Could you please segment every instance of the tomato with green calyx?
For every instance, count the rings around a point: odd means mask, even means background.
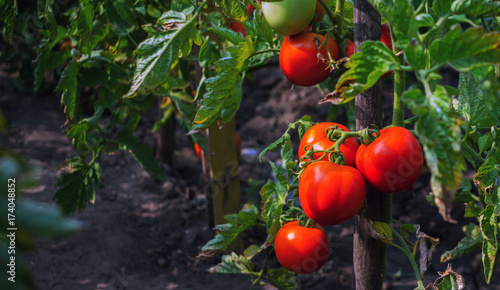
[[[380,135],[375,141],[368,145],[360,145],[356,155],[356,166],[365,178],[369,185],[381,192],[393,193],[400,192],[411,192],[421,172],[423,165],[423,155],[420,145],[411,132],[401,127],[392,127],[380,130]]]
[[[318,161],[308,165],[303,172],[299,181],[299,196],[300,202],[305,213],[310,219],[323,226],[340,224],[345,222],[354,216],[360,209],[364,203],[367,191],[366,184],[362,174],[356,169],[350,166],[346,166],[338,165],[332,162],[324,161]]]
[[[286,78],[296,85],[305,86],[313,86],[320,83],[329,77],[331,73],[329,67],[328,50],[333,60],[338,60],[339,56],[339,49],[337,43],[329,36],[327,42],[318,49],[318,46],[325,42],[325,36],[308,31],[305,31],[299,34],[291,36],[286,36],[283,41],[281,46],[279,58],[279,64],[282,71]]]
[[[327,138],[327,128],[337,126],[337,128],[349,132],[349,129],[343,125],[332,122],[323,122],[315,125],[308,129],[303,135],[299,146],[298,152],[299,160],[306,153],[305,149],[325,150],[331,148],[335,142],[331,141]],[[356,152],[359,146],[355,138],[347,138],[340,146],[340,152],[343,153],[346,160],[346,165],[355,166],[355,160]],[[313,159],[318,160],[325,153],[319,152],[313,153]],[[329,161],[329,156],[327,154],[320,160]],[[307,146],[309,144],[312,146]]]
[[[243,24],[239,22],[235,21],[234,21],[230,23],[230,28],[235,32],[240,33],[244,36],[242,37],[246,37],[246,30]]]
[[[285,36],[297,34],[306,29],[313,17],[316,7],[316,0],[284,0],[277,2],[261,2],[262,12],[269,25],[277,32]]]
[[[281,265],[287,269],[296,273],[301,273],[305,274],[314,272],[321,268],[328,258],[330,249],[330,244],[328,236],[323,227],[317,224],[311,228],[301,226],[297,221],[293,221],[284,225],[277,233],[274,246],[277,258]]]

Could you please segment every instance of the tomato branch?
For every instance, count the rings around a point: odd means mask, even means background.
[[[415,274],[417,281],[418,286],[416,289],[422,290],[425,289],[420,271],[418,266],[410,249],[406,243],[406,242],[398,232],[391,226],[392,232],[392,234],[401,245],[401,246],[394,243],[395,242],[389,242],[390,245],[395,247],[401,251],[409,260],[411,264]]]

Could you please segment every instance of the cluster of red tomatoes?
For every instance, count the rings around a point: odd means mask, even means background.
[[[378,191],[385,193],[410,192],[419,176],[423,165],[423,156],[421,148],[417,140],[411,132],[401,127],[392,127],[380,130],[380,134],[377,139],[368,145],[360,144],[353,138],[349,138],[344,141],[339,148],[346,160],[346,165],[339,165],[329,160],[328,155],[321,152],[313,153],[312,158],[316,160],[305,168],[299,180],[299,197],[301,205],[305,213],[316,225],[312,228],[301,227],[297,222],[287,224],[281,228],[276,236],[275,249],[278,260],[285,268],[298,273],[310,273],[316,271],[326,262],[329,252],[329,241],[323,226],[340,224],[350,219],[360,210],[364,203],[367,190],[367,184]],[[306,154],[305,150],[326,150],[332,147],[335,142],[327,138],[327,132],[336,128],[349,132],[348,128],[340,124],[329,122],[313,125],[302,137],[299,150],[299,159]]]
[[[339,60],[339,48],[337,42],[330,37],[327,39],[322,35],[312,32],[310,28],[311,23],[316,15],[316,21],[321,21],[326,12],[322,6],[315,0],[285,0],[278,2],[262,2],[262,11],[265,18],[271,27],[277,32],[285,36],[280,49],[279,61],[280,67],[283,73],[292,83],[302,86],[312,86],[322,82],[330,75],[329,53],[333,60]]]

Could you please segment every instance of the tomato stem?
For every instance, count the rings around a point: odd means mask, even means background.
[[[415,289],[425,289],[420,271],[418,266],[411,251],[406,243],[400,234],[391,226],[392,231],[393,235],[396,239],[401,245],[401,246],[398,245],[390,241],[390,245],[395,247],[404,253],[405,256],[407,256],[411,264],[415,274],[417,281],[418,287]]]
[[[404,126],[404,104],[401,98],[405,90],[405,72],[401,70],[395,70],[394,75],[394,91],[393,112],[392,125],[401,127]],[[404,65],[404,59],[403,54],[399,54],[398,58],[400,63],[400,64]],[[393,52],[398,56],[399,51],[393,43]],[[391,28],[391,39],[395,39],[393,34]]]

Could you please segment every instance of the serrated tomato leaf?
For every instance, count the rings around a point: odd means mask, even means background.
[[[73,59],[66,67],[63,72],[55,91],[62,91],[61,101],[61,105],[64,107],[64,111],[67,115],[70,120],[73,120],[75,115],[76,100],[78,85],[78,80],[77,80],[79,68],[79,64]]]
[[[217,76],[205,79],[206,91],[204,95],[194,121],[193,129],[202,129],[208,127],[222,116],[223,120],[230,120],[234,115],[239,107],[239,102],[237,102],[241,97],[241,89],[236,89],[242,78],[242,69],[245,63],[255,52],[253,42],[250,37],[238,45],[229,47],[227,56],[219,60],[216,64],[218,71]]]
[[[221,263],[209,269],[209,273],[228,274],[250,274],[254,269],[254,264],[243,255],[238,255],[234,252],[230,255],[226,255],[222,256],[222,260]]]
[[[185,15],[174,11],[167,11],[158,19],[158,25],[162,26],[162,31],[154,34],[150,37],[139,44],[136,52],[138,57],[130,91],[123,97],[130,98],[153,91],[168,81],[170,69],[178,62],[181,53],[185,56],[191,49],[194,40],[199,37],[196,37],[197,31],[195,26],[196,22],[196,17],[192,18],[188,21]]]
[[[451,101],[444,87],[438,85],[434,92],[425,97],[419,89],[407,91],[403,94],[402,98],[414,114],[419,115],[419,117],[415,124],[415,131],[421,143],[423,144],[427,165],[431,171],[431,188],[435,197],[435,202],[439,209],[440,213],[445,220],[451,221],[449,214],[450,208],[453,201],[456,190],[461,184],[465,167],[465,161],[461,150],[460,127],[464,122],[451,108]]]
[[[483,240],[481,230],[478,226],[471,223],[463,227],[463,229],[465,236],[457,245],[454,249],[445,252],[440,256],[441,264],[457,258],[463,255],[472,251],[478,247],[482,245]]]
[[[258,210],[255,206],[251,205],[246,205],[240,212],[236,214],[232,214],[224,216],[228,223],[219,225],[216,225],[216,230],[217,234],[214,238],[206,243],[201,250],[202,252],[211,251],[225,251],[233,242],[240,233],[253,226],[257,225],[257,220]]]
[[[496,64],[500,63],[500,51],[498,48],[500,45],[500,33],[496,32],[489,33],[485,33],[483,27],[472,27],[464,31],[457,25],[447,33],[446,33],[442,39],[435,40],[430,47],[430,55],[437,66],[448,64],[458,71],[465,71],[472,68],[477,65]]]
[[[455,0],[451,6],[451,12],[455,14],[464,14],[480,16],[483,15],[500,15],[500,2],[493,0]],[[439,0],[434,2],[440,2]]]
[[[335,87],[335,91],[331,93],[327,97],[333,104],[342,104],[348,102],[353,99],[359,94],[372,87],[379,80],[382,75],[399,67],[399,61],[392,51],[387,48],[381,41],[366,41],[360,47],[361,51],[352,55],[346,66],[349,70],[342,75]]]
[[[488,108],[485,94],[482,90],[480,85],[473,76],[471,72],[461,72],[459,78],[459,93],[456,99],[453,100],[453,106],[461,115],[465,117],[468,122],[468,126],[473,126],[482,122],[488,115]]]
[[[487,284],[489,284],[493,273],[495,264],[498,246],[498,242],[497,238],[498,234],[498,204],[493,205],[488,205],[483,212],[479,219],[483,239],[482,250],[483,273]]]
[[[152,154],[152,149],[146,145],[142,144],[139,139],[139,137],[133,135],[127,131],[123,130],[118,133],[118,140],[122,146],[124,146],[141,165],[146,171],[157,178],[165,180],[166,176],[163,170]]]
[[[241,22],[245,21],[247,16],[247,10],[246,6],[242,1],[238,0],[216,0],[215,2],[217,3],[219,7],[221,7],[224,14],[227,18],[237,20]]]
[[[67,169],[67,173],[63,174],[59,179],[57,185],[59,189],[53,197],[56,202],[61,208],[64,214],[69,215],[85,208],[89,202],[95,202],[95,185],[103,187],[100,177],[101,175],[99,163],[95,163],[91,165],[86,164],[85,160],[81,158],[73,158],[66,161]]]

